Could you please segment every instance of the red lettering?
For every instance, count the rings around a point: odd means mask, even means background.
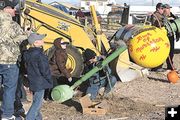
[[[139,35],[137,38],[138,41],[136,42],[139,43],[142,39],[141,35],[140,37]]]
[[[160,45],[158,48],[157,46],[153,48],[149,51],[152,52],[156,52],[160,49]]]
[[[141,55],[139,59],[139,60],[143,60],[142,61],[146,59],[146,55]]]
[[[132,52],[133,52],[133,47],[130,43],[129,47],[129,51]]]
[[[151,33],[147,33],[148,36],[152,36],[152,34]]]
[[[165,43],[165,45],[168,49],[170,46],[170,44],[169,43]]]
[[[136,49],[136,52],[142,52],[142,50],[148,47],[149,45],[150,47],[150,43],[148,42],[144,44]]]

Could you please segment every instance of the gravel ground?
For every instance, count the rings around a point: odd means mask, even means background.
[[[169,83],[167,79],[165,74],[161,73],[159,73],[151,72],[149,76],[148,76],[131,81],[126,83],[118,82],[116,85],[114,90],[110,96],[104,99],[108,102],[109,109],[107,114],[103,116],[87,115],[83,115],[81,105],[79,104],[78,97],[74,98],[73,99],[62,104],[55,102],[44,102],[42,109],[42,113],[44,118],[44,120],[164,120],[165,118],[165,106],[173,105],[177,105],[180,104],[180,81],[177,82],[179,83],[173,84]],[[176,54],[174,60],[174,64],[176,68],[180,68],[180,59],[179,61],[180,54]],[[24,104],[27,110],[30,104]]]

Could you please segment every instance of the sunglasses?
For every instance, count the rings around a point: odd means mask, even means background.
[[[61,45],[66,45],[70,43],[67,42],[62,42]]]

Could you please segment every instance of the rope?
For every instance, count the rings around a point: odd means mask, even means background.
[[[168,57],[169,61],[171,66],[174,71],[175,69],[175,68],[169,55]]]
[[[159,25],[160,30],[162,26],[161,25],[159,20],[157,16],[153,13],[152,15],[155,17]]]

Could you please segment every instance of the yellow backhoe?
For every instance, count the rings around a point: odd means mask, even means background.
[[[110,43],[107,38],[102,31],[99,23],[98,22],[97,17],[94,6],[89,7],[91,8],[91,9],[93,25],[93,30],[90,29],[80,24],[80,22],[70,15],[61,11],[54,7],[37,1],[38,0],[26,0],[25,4],[20,3],[22,4],[21,5],[22,10],[20,14],[21,18],[20,23],[24,30],[28,32],[37,32],[43,34],[47,34],[47,37],[44,39],[45,43],[44,48],[46,52],[47,52],[49,56],[53,47],[52,44],[55,39],[59,37],[63,37],[65,41],[70,43],[70,44],[67,48],[68,57],[67,68],[70,69],[73,77],[80,77],[83,71],[84,66],[83,51],[87,49],[88,48],[94,51],[99,55],[103,55],[107,56],[108,54],[112,52],[112,48],[110,47]],[[138,77],[143,76],[144,68],[137,65],[131,62],[130,63],[129,56],[127,48],[123,53],[119,55],[119,58],[115,59],[112,63],[111,61],[111,66],[115,74],[119,77],[121,81],[129,81]],[[90,38],[88,34],[90,32],[92,33],[94,37]]]

